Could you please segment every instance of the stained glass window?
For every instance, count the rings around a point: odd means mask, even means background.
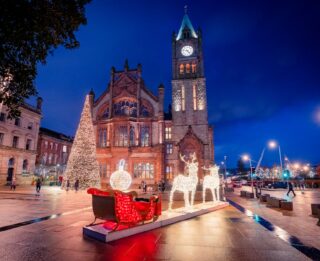
[[[140,132],[140,142],[142,147],[147,146],[151,145],[150,144],[150,138],[149,127],[147,126],[142,126]]]
[[[117,103],[113,104],[113,111],[115,116],[127,116],[136,117],[137,115],[137,102],[122,100],[124,101],[120,101]]]

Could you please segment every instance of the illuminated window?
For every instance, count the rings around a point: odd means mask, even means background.
[[[196,73],[196,64],[192,64],[192,73]]]
[[[115,146],[124,147],[128,146],[128,133],[127,126],[120,126],[116,129],[115,134]]]
[[[170,140],[171,138],[171,127],[165,127],[165,138],[166,140]]]
[[[190,64],[186,64],[186,73],[190,73]]]
[[[166,153],[168,154],[172,154],[173,150],[173,144],[166,144]]]
[[[67,151],[67,146],[65,145],[63,145],[63,152],[66,153]]]
[[[179,69],[180,74],[184,74],[184,64],[180,64]]]
[[[45,141],[44,144],[45,149],[48,149],[48,141]]]
[[[53,148],[53,143],[51,141],[50,146],[50,150],[54,149]]]
[[[149,127],[147,126],[142,126],[140,132],[140,139],[141,145],[142,147],[146,146],[150,146],[150,138]]]
[[[182,111],[185,111],[185,87],[183,86],[181,86],[181,103],[182,107],[181,105]]]
[[[52,162],[52,154],[50,152],[48,159],[48,164],[51,164]]]
[[[171,165],[167,165],[166,168],[166,179],[168,180],[172,180],[173,178],[173,169]]]
[[[196,110],[197,110],[197,96],[196,87],[197,86],[193,85],[193,109]]]
[[[135,163],[134,166],[134,178],[147,179],[153,179],[154,177],[154,164],[148,163]]]
[[[105,129],[100,129],[99,132],[99,146],[102,147],[106,147],[107,145],[107,130]]]
[[[25,173],[27,173],[28,169],[28,160],[26,159],[24,160],[23,161],[22,172]]]

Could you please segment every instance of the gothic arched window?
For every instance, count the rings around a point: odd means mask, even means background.
[[[124,147],[128,146],[128,133],[127,126],[118,126],[120,127],[116,128],[115,135],[115,146]]]
[[[140,132],[140,142],[142,147],[149,146],[150,146],[150,138],[149,127],[147,126],[142,126]]]
[[[127,116],[136,117],[137,115],[137,102],[125,100],[123,100],[113,104],[113,111],[115,116]]]
[[[184,74],[184,64],[180,64],[179,69],[180,74]]]
[[[130,141],[130,146],[134,146],[135,144],[135,130],[133,126],[130,127],[129,140],[130,140],[129,143]]]
[[[192,66],[192,73],[196,73],[196,64],[194,63],[190,66]]]
[[[99,147],[106,147],[107,145],[107,129],[100,129],[99,132]]]
[[[108,107],[103,111],[102,118],[102,119],[106,119],[109,118],[109,107]]]
[[[186,73],[190,73],[190,64],[188,64],[190,63],[186,64]]]
[[[140,107],[140,116],[145,117],[149,117],[150,115],[150,113],[147,107],[142,104]]]

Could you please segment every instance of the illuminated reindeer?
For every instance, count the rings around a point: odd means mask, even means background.
[[[203,185],[203,203],[205,203],[205,199],[206,189],[210,189],[212,193],[213,201],[216,201],[218,199],[219,202],[220,200],[220,178],[218,173],[219,169],[219,166],[215,165],[214,166],[210,166],[208,169],[204,167],[202,167],[202,169],[211,171],[210,172],[210,174],[205,176],[204,178]],[[217,192],[217,199],[216,198],[215,192]]]
[[[169,210],[171,210],[174,192],[179,191],[184,193],[184,197],[185,205],[186,208],[189,208],[193,206],[196,189],[198,181],[198,163],[196,159],[196,155],[197,154],[193,153],[190,161],[186,161],[184,155],[183,157],[180,153],[180,158],[186,165],[187,172],[188,176],[186,176],[182,174],[180,174],[174,178],[172,188],[170,193]],[[189,196],[189,192],[191,192],[191,203],[190,205]]]

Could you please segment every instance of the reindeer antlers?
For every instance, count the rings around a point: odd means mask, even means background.
[[[182,153],[179,154],[181,161],[182,161],[187,164],[189,164],[197,162],[196,154],[195,152],[191,154],[191,159],[190,161],[186,161],[185,159],[185,155],[180,154]]]

